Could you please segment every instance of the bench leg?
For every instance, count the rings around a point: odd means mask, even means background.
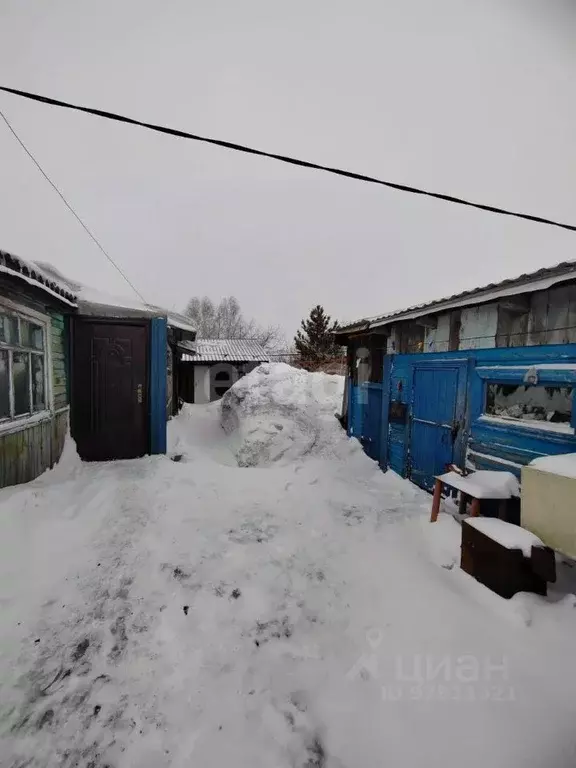
[[[441,498],[442,488],[442,480],[436,479],[434,488],[432,506],[430,522],[436,522],[439,514]]]
[[[459,493],[459,507],[458,509],[459,515],[463,515],[466,513],[467,503],[467,497],[465,493],[461,491]]]
[[[473,500],[472,498],[471,509],[471,516],[474,517],[479,517],[480,515],[480,500],[475,498]]]

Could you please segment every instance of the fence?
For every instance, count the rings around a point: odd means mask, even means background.
[[[344,353],[334,356],[328,356],[321,359],[306,359],[297,353],[274,353],[270,355],[271,362],[284,362],[294,367],[304,369],[313,372],[323,372],[329,374],[346,376],[346,353]]]

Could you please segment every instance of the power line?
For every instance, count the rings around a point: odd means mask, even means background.
[[[388,187],[397,190],[425,196],[494,213],[544,224],[576,232],[576,225],[567,224],[539,216],[517,212],[495,206],[473,202],[455,196],[432,192],[411,186],[384,180],[366,175],[327,166],[253,148],[232,142],[201,136],[184,131],[141,121],[115,113],[73,104],[44,96],[3,86],[0,86],[0,90],[17,96],[47,104],[87,113],[107,119],[138,126],[161,133],[214,145],[232,150],[277,160],[286,163],[310,169],[323,171],[348,178]]]
[[[60,190],[44,170],[31,152],[18,135],[15,130],[2,111],[0,111],[0,116],[4,121],[12,134],[46,180],[57,193],[66,206],[100,250],[132,289],[142,302],[146,305],[146,301],[121,268],[107,252],[95,236],[76,212]]]

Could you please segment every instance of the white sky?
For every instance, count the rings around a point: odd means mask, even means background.
[[[576,223],[576,6],[569,0],[293,0],[281,3],[273,0],[121,0],[0,0],[0,82],[4,84],[188,130],[530,213]],[[147,299],[180,310],[191,295],[237,295],[246,314],[263,323],[280,323],[291,338],[301,317],[317,302],[340,321],[377,314],[576,257],[576,234],[471,210],[107,122],[0,94],[0,107],[59,187]],[[126,295],[129,291],[0,122],[0,247],[27,258],[50,261],[63,271],[95,287]]]

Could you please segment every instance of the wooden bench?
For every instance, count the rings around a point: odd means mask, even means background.
[[[439,514],[442,492],[445,486],[460,492],[459,507],[459,512],[464,515],[469,498],[471,502],[471,516],[476,517],[480,515],[480,499],[499,500],[499,518],[505,519],[508,499],[519,495],[518,479],[511,472],[480,470],[465,476],[453,470],[436,477],[435,481],[430,522],[436,522]]]

